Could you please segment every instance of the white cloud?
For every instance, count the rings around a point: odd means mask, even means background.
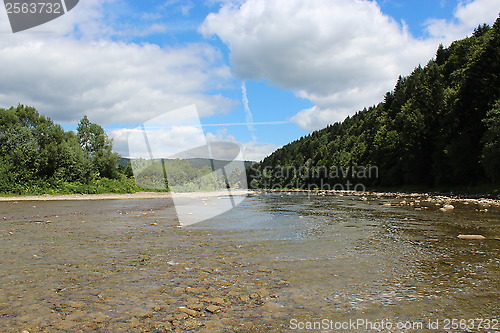
[[[469,34],[475,28],[479,25],[485,23],[491,24],[495,21],[499,14],[500,8],[497,0],[476,0],[474,1],[462,2],[458,4],[454,12],[454,19],[450,21],[442,19],[430,19],[426,22],[427,30],[433,38],[441,38],[445,44],[448,44],[455,40],[462,38]]]
[[[218,53],[208,45],[200,44],[189,45],[185,47],[168,49],[149,44],[138,45],[107,41],[93,42],[86,42],[63,39],[51,39],[43,41],[25,41],[8,44],[0,43],[0,71],[2,75],[0,82],[0,105],[7,106],[22,103],[37,107],[42,113],[62,122],[75,122],[86,113],[92,121],[102,124],[140,122],[169,110],[196,103],[201,114],[205,116],[229,110],[235,102],[220,95],[208,95],[207,90],[223,84],[230,74],[225,65],[216,65]]]
[[[253,142],[248,142],[240,143],[244,159],[248,161],[259,161],[263,160],[266,156],[270,156],[269,155],[276,150],[281,147],[273,144],[266,143],[262,143],[251,141]]]
[[[207,132],[206,137],[208,142],[228,142],[233,143],[239,146],[241,151],[241,159],[251,161],[261,161],[265,157],[269,155],[280,147],[276,145],[267,143],[260,143],[255,141],[255,140],[247,142],[238,141],[235,137],[227,133],[227,129],[224,128],[219,130],[215,133]]]
[[[211,13],[199,30],[206,36],[216,35],[230,47],[232,70],[241,79],[267,80],[272,84],[295,92],[297,96],[308,99],[314,103],[314,107],[300,112],[291,119],[302,127],[311,130],[342,119],[347,115],[381,101],[385,92],[392,89],[399,75],[408,75],[417,64],[424,65],[434,54],[440,39],[419,40],[412,37],[405,27],[383,14],[375,1],[329,0],[286,0],[249,0],[240,6],[225,4],[218,13]],[[483,11],[472,3],[458,8],[456,14],[464,21],[471,22],[475,20],[482,22]],[[477,0],[477,2],[491,3],[491,0]]]
[[[341,121],[353,113],[351,107],[330,109],[331,108],[321,108],[316,105],[310,108],[302,110],[295,115],[290,118],[290,120],[298,124],[303,128],[312,130],[318,128],[324,127],[323,123],[324,124],[330,124],[337,121]]]
[[[172,126],[171,128],[165,129],[147,129],[146,132],[148,139],[149,148],[146,144],[143,130],[137,128],[133,129],[118,129],[108,131],[109,137],[113,139],[115,150],[123,156],[138,158],[149,158],[151,153],[156,158],[168,157],[183,151],[200,146],[206,145],[205,137],[201,127],[189,126]]]
[[[228,135],[226,129],[217,130],[215,133],[209,132],[205,134],[200,126],[173,126],[168,128],[150,129],[146,130],[150,147],[154,158],[165,157],[171,156],[187,150],[204,146],[208,143],[226,142],[234,144],[239,147],[241,155],[238,156],[237,160],[243,160],[260,161],[278,148],[277,145],[253,142],[244,142],[238,141],[233,135]],[[150,153],[144,141],[144,134],[141,129],[114,129],[107,131],[110,138],[113,139],[115,150],[123,156],[136,158],[140,157],[145,158],[150,158]],[[231,160],[238,154],[228,150],[226,156],[224,151],[218,150],[215,158]],[[128,151],[131,146],[134,152]]]
[[[22,33],[4,33],[0,41],[0,71],[2,75],[0,82],[0,106],[7,107],[20,103],[34,106],[43,114],[63,123],[75,123],[86,113],[93,122],[105,125],[116,123],[139,123],[170,110],[196,103],[202,117],[228,111],[238,102],[217,94],[210,94],[211,90],[227,86],[231,73],[218,50],[206,43],[187,44],[179,47],[160,47],[154,44],[138,44],[115,41],[108,37],[114,33],[103,17],[104,2],[89,0],[83,1],[66,15],[44,25]],[[8,21],[3,19],[0,30],[9,30]],[[149,31],[161,30],[163,27],[152,24]],[[138,35],[146,32],[136,31]]]
[[[232,135],[227,134],[227,129],[223,128],[223,129],[218,130],[214,133],[208,132],[206,136],[208,142],[228,142],[233,143],[239,146],[241,151],[241,156],[239,157],[243,160],[252,161],[260,161],[267,156],[279,148],[279,146],[273,144],[256,142],[255,140],[247,142],[239,141]]]

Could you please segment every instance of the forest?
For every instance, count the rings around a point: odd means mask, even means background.
[[[492,27],[485,25],[478,26],[470,37],[454,42],[448,47],[439,44],[435,57],[424,66],[417,66],[409,76],[399,78],[393,91],[387,92],[381,103],[362,110],[340,122],[334,123],[284,146],[251,168],[252,187],[318,187],[360,182],[371,188],[386,188],[430,190],[464,189],[485,186],[489,189],[499,188],[500,180],[500,17]],[[376,176],[356,178],[358,170],[367,170],[374,167],[378,170]],[[333,173],[317,172],[332,169],[348,171]]]
[[[0,109],[0,193],[11,194],[74,193],[107,193],[111,192],[122,193],[131,192],[137,189],[134,181],[131,177],[131,169],[117,163],[121,157],[113,151],[112,143],[101,126],[90,122],[86,116],[81,119],[76,131],[65,131],[61,125],[55,123],[49,118],[42,115],[33,107],[20,105],[7,109]]]

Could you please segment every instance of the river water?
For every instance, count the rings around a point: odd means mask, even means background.
[[[0,202],[0,315],[0,332],[185,332],[296,332],[323,331],[372,332],[500,332],[500,240],[500,210],[498,206],[475,201],[457,201],[414,196],[383,196],[315,195],[296,193],[262,193],[245,199],[239,206],[215,218],[179,229],[172,203],[158,199],[130,200],[31,202]],[[456,237],[460,234],[482,234],[485,240],[464,240]],[[447,202],[456,208],[449,211],[438,210]],[[204,199],[205,204],[227,197]],[[185,206],[194,201],[186,199]]]

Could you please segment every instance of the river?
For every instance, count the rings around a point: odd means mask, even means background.
[[[0,313],[0,332],[186,332],[307,332],[311,331],[380,332],[500,332],[500,240],[500,207],[477,201],[437,200],[424,196],[338,195],[314,195],[303,193],[262,193],[247,198],[237,207],[217,217],[179,229],[172,202],[162,199],[82,201],[25,201],[0,203]],[[456,238],[460,234],[482,234],[485,240],[467,240]],[[439,210],[447,203],[455,206],[451,211]],[[206,198],[207,203],[228,198]]]

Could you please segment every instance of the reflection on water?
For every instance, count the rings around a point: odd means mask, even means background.
[[[493,238],[500,236],[500,218],[498,206],[480,212],[477,204],[453,203],[457,208],[450,212],[442,212],[432,203],[425,209],[399,205],[401,198],[329,196],[286,194],[263,194],[247,198],[240,206],[217,217],[181,229],[177,228],[172,204],[159,200],[122,200],[79,203],[74,202],[0,203],[0,248],[4,254],[0,259],[0,325],[13,332],[25,329],[36,331],[80,330],[143,331],[290,331],[290,320],[309,321],[324,319],[339,321],[360,319],[425,322],[448,319],[498,318],[500,303],[499,241]],[[482,241],[458,240],[457,234],[481,234],[490,238]],[[187,199],[183,204],[188,209],[190,203]],[[477,331],[472,325],[468,331]]]

